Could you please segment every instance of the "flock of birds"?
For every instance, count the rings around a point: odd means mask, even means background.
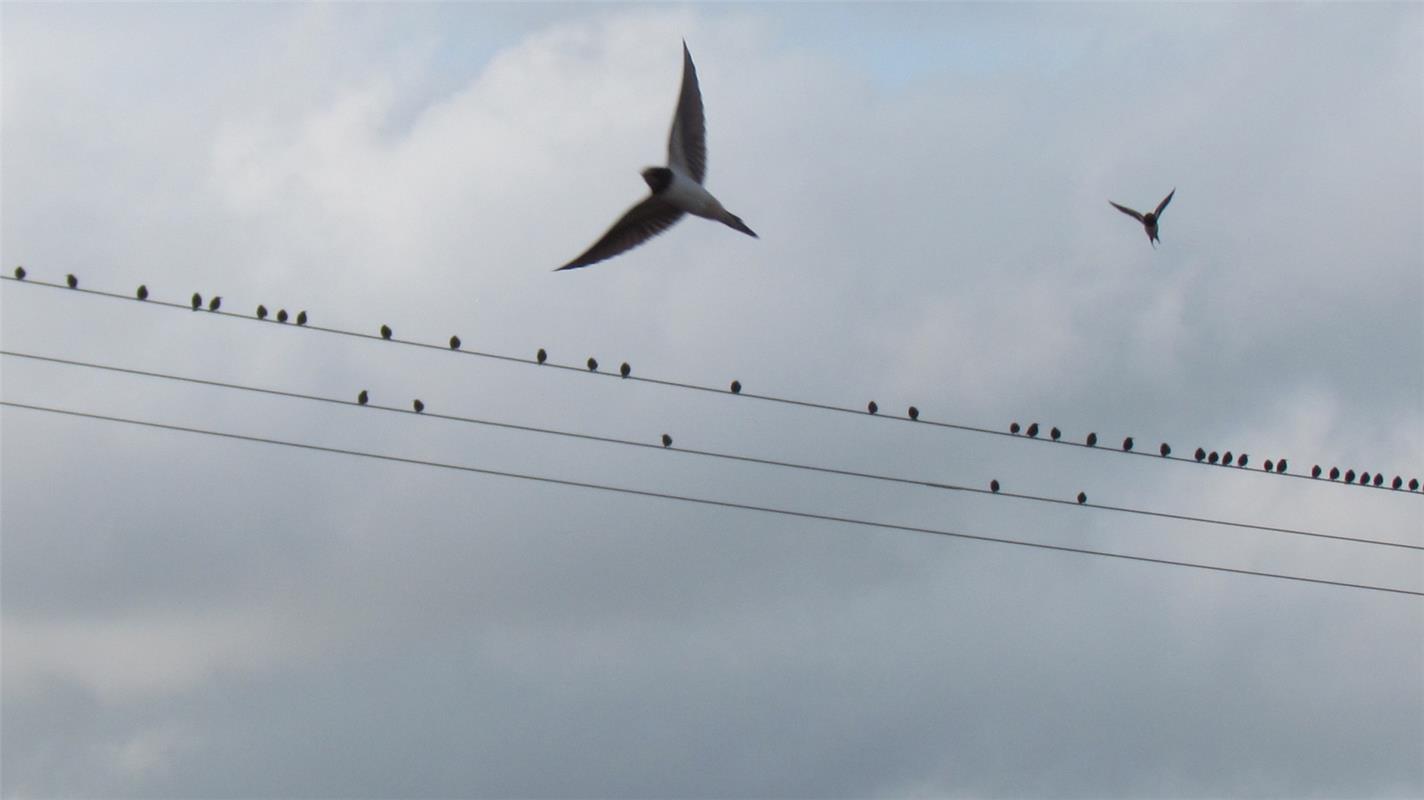
[[[1311,468],[1310,477],[1317,479],[1326,477],[1330,480],[1382,488],[1387,484],[1384,473],[1350,469],[1343,471],[1334,465],[1327,471],[1317,464]],[[1193,453],[1196,462],[1246,469],[1251,460],[1247,453],[1220,452],[1199,447]],[[1014,421],[1008,426],[1009,434],[1036,439],[1042,431],[1039,422],[1034,422],[1025,427]],[[1405,480],[1397,474],[1388,484],[1393,490],[1421,491],[1421,481],[1418,477]],[[1262,467],[1265,471],[1285,475],[1290,467],[1286,458],[1264,460]],[[190,306],[195,312],[205,307],[201,293],[195,292],[190,297]],[[220,311],[222,296],[213,296],[206,302],[206,309],[211,312]],[[382,340],[391,340],[395,333],[389,325],[382,323],[378,331]],[[1048,438],[1056,443],[1062,440],[1063,433],[1056,425],[1047,431]],[[1089,432],[1083,441],[1086,447],[1097,447],[1099,440],[1097,432]],[[147,285],[140,285],[134,294],[139,301],[147,301],[150,295]],[[541,366],[548,361],[548,352],[540,347],[535,353],[535,362]],[[1122,441],[1121,450],[1131,453],[1135,447],[1134,437],[1128,436]],[[258,305],[254,315],[257,320],[267,320],[269,313],[265,305]],[[310,318],[303,309],[293,319],[298,326],[306,326]],[[907,417],[914,422],[920,419],[920,410],[912,404],[907,409]],[[1171,456],[1172,448],[1166,441],[1158,446],[1158,454],[1165,458]],[[596,358],[589,356],[585,365],[590,372],[598,372],[600,365]],[[447,343],[450,349],[459,350],[463,343],[457,335],[452,335]],[[732,380],[728,388],[731,394],[741,394],[743,387],[739,380]],[[364,406],[370,401],[369,391],[362,389],[357,396],[357,403]],[[619,367],[620,376],[627,379],[632,373],[631,365],[625,361]],[[72,289],[78,289],[78,278],[72,273],[66,275],[66,285]],[[279,309],[275,316],[276,322],[285,323],[290,319],[286,309]],[[28,275],[23,266],[16,266],[13,275],[18,280],[24,281]],[[880,406],[872,399],[866,406],[867,414],[879,414]],[[418,398],[411,403],[415,413],[423,413],[427,406]],[[660,440],[664,447],[671,447],[673,440],[669,434],[663,433]],[[1000,492],[1000,482],[996,479],[990,482],[991,492]],[[1081,504],[1087,503],[1087,494],[1080,492],[1076,501]],[[1170,199],[1170,194],[1159,209]]]

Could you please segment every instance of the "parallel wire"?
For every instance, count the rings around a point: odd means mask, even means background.
[[[564,479],[341,448],[176,425],[0,400],[1,406],[150,428],[355,457],[579,488],[716,507],[743,510],[789,517],[986,542],[1248,576],[1389,593],[1424,598],[1424,592],[1398,588],[1236,568],[1014,539],[809,512]]]
[[[1304,530],[1095,503],[1080,503],[1076,501],[939,482],[692,448],[679,447],[669,451],[705,457],[906,485],[995,496],[1075,507],[1079,507],[1167,519],[1418,551],[1424,551],[1424,546],[1391,541],[1343,536]],[[0,356],[4,356],[253,393],[357,407],[504,429],[656,450],[668,449],[661,445],[619,438],[428,411],[416,412],[410,409],[370,403],[363,405],[351,400],[95,363],[0,349]]]
[[[591,371],[579,366],[547,362],[540,365],[535,359],[464,348],[454,350],[444,345],[395,338],[385,339],[379,335],[309,324],[304,326],[287,325],[330,334],[388,342],[395,344],[483,358],[627,380],[680,389],[734,396],[791,406],[954,430],[1005,437],[1016,440],[1075,447],[1096,452],[1149,458],[1153,461],[1215,467],[1219,466],[1179,455],[1163,455],[1141,450],[1125,450],[1111,446],[1092,446],[1072,440],[1031,437],[971,425],[904,416],[891,413],[869,414],[862,409],[743,391],[734,395],[724,388],[632,375],[624,378],[616,373]],[[191,305],[148,298],[142,301],[131,295],[85,288],[74,288],[29,277],[21,280],[9,275],[0,275],[0,280],[152,305],[191,311]],[[1374,485],[1338,482],[1314,478],[1302,472],[1281,473],[1252,470],[1223,464],[1222,466],[1242,473],[1309,480],[1323,484],[1335,484],[1363,489],[1374,489],[1406,494],[1418,494],[1395,490],[1387,484]],[[247,314],[219,310],[213,313],[204,309],[202,313],[254,322],[267,322]]]

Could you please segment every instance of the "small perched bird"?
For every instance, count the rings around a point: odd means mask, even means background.
[[[1035,439],[1039,431],[1039,424],[1035,422],[1036,423],[1031,423],[1025,431],[1026,435]]]
[[[1317,463],[1312,469],[1311,473],[1311,477],[1316,479],[1320,478],[1322,472],[1322,468]]]
[[[908,415],[911,420],[917,420],[919,416],[919,410],[913,405],[908,408]]]
[[[74,289],[78,287],[78,280],[76,276],[72,274],[67,274],[66,278],[66,282],[69,288]]]
[[[995,479],[990,481],[990,488],[991,492],[996,493],[1000,492],[1000,485],[999,480]]]
[[[1158,224],[1161,215],[1175,194],[1175,187],[1158,205],[1154,211],[1144,214],[1111,201],[1110,204],[1121,212],[1135,218],[1142,223],[1152,245],[1155,249],[1156,243],[1160,241],[1158,234]]]
[[[872,399],[867,405],[867,410],[869,414],[876,414],[878,411],[878,404]]]
[[[672,437],[668,434],[664,433],[661,438],[662,445],[666,448],[666,447],[670,447],[673,442]]]
[[[1130,436],[1125,438],[1122,445],[1122,449],[1125,451],[1130,451],[1133,449],[1134,445],[1133,437]]]
[[[1242,453],[1238,455],[1237,462],[1237,466],[1244,468],[1247,464],[1249,459],[1248,454]]]
[[[1367,485],[1370,483],[1371,475],[1366,471],[1362,471],[1359,476],[1359,481],[1360,485]]]
[[[1018,422],[1014,421],[1009,427],[1010,434],[1018,434],[1021,430],[1020,426]]]
[[[461,341],[457,335],[452,335],[449,340],[449,349],[456,350],[460,349]]]
[[[260,320],[265,320],[268,314],[268,311],[265,305],[259,304],[256,310],[256,317]]]
[[[392,338],[393,332],[391,328],[387,325],[383,324],[380,329],[380,334],[383,339],[388,340]]]
[[[1282,458],[1277,460],[1276,469],[1278,474],[1282,474],[1286,473],[1287,469],[1287,463],[1286,459]]]
[[[1340,470],[1336,467],[1332,467],[1329,473],[1329,479],[1333,481],[1340,479]]]
[[[299,326],[306,326],[308,319],[307,311],[303,310],[298,313],[296,320],[296,324]]]
[[[1219,454],[1215,451],[1211,451],[1207,459],[1209,463],[1214,465],[1218,463],[1219,459]]]
[[[1265,471],[1270,472],[1274,471],[1274,464],[1272,460],[1268,459],[1264,463],[1263,467]]]
[[[620,367],[620,375],[625,378],[631,374],[631,365],[627,362],[623,362]]]
[[[595,358],[591,357],[587,360],[586,364],[589,371],[597,371],[598,367],[598,363]]]
[[[1408,484],[1409,491],[1418,491],[1420,484],[1419,479],[1415,478],[1411,478]]]
[[[1195,452],[1194,456],[1196,461],[1200,462],[1204,460],[1206,456],[1206,452],[1202,447],[1198,447]]]
[[[545,363],[547,359],[547,354],[544,348],[540,348],[536,354],[536,359],[537,363],[541,365]]]
[[[276,320],[280,323],[286,323],[288,320],[288,313],[283,309],[279,309],[276,315]]]
[[[682,86],[669,137],[667,166],[645,168],[641,174],[652,193],[630,209],[596,242],[581,255],[556,270],[561,271],[589,266],[634,248],[671,227],[686,213],[721,222],[734,229],[753,237],[757,236],[740,218],[726,210],[703,186],[706,168],[705,120],[696,71],[685,42]]]
[[[198,310],[202,304],[202,299],[200,293],[194,292],[191,297],[190,301],[192,310]]]
[[[739,381],[734,379],[731,383],[729,389],[734,394],[740,394],[742,387]]]
[[[1355,473],[1353,469],[1348,469],[1344,475],[1344,481],[1347,483],[1353,483],[1355,479]]]
[[[213,311],[218,311],[221,305],[221,296],[214,296],[210,301],[208,305],[208,310]]]
[[[413,400],[413,408],[416,413],[422,413],[425,407],[424,403],[418,398]]]
[[[1399,490],[1403,484],[1403,480],[1400,476],[1396,475],[1391,483],[1391,487],[1395,490]]]
[[[1222,457],[1221,462],[1223,466],[1230,466],[1233,462],[1233,454],[1228,450]]]
[[[18,280],[24,280],[27,274],[26,270],[21,266],[16,266],[14,272],[14,277]]]
[[[1056,427],[1052,427],[1050,431],[1050,436],[1053,441],[1058,441],[1061,437],[1061,433],[1060,429]]]
[[[140,300],[147,300],[149,296],[149,292],[146,286],[141,284],[136,291],[136,297]]]
[[[1085,492],[1080,492],[1077,496],[1077,502],[1080,504],[1085,504],[1087,501],[1087,496]]]
[[[1089,447],[1095,447],[1097,443],[1098,439],[1096,432],[1090,432],[1086,438],[1086,445]]]
[[[1167,443],[1163,442],[1159,448],[1159,452],[1162,457],[1166,457],[1170,455],[1171,451],[1171,446]]]
[[[363,389],[359,393],[357,399],[358,404],[362,405],[366,405],[369,399],[367,391]]]

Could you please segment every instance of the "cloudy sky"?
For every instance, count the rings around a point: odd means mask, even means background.
[[[3,4],[0,261],[37,279],[126,294],[142,283],[166,302],[220,293],[224,310],[307,309],[316,325],[410,339],[525,357],[544,346],[558,364],[631,362],[636,375],[859,408],[873,398],[888,412],[1002,430],[1013,420],[1060,426],[1068,438],[1249,452],[1253,469],[1227,471],[503,362],[5,281],[0,290],[4,350],[329,397],[395,406],[653,443],[670,432],[675,448],[632,448],[0,356],[5,401],[623,487],[1219,566],[1424,591],[1422,552],[714,460],[678,448],[714,451],[1030,494],[1355,537],[1424,545],[1424,496],[1266,476],[1265,458],[1424,478],[1424,14],[1419,4],[1109,5]],[[5,408],[0,414],[3,636],[3,794],[8,797],[921,796],[1424,796],[1424,604],[1420,597],[1223,573],[678,503]],[[685,39],[696,61],[708,117],[709,187],[762,238],[692,218],[641,248],[592,269],[553,274],[646,191],[638,170],[663,161]],[[1175,187],[1157,248],[1107,200],[1147,209]]]

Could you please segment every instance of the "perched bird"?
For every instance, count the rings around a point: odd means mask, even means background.
[[[14,273],[14,277],[18,280],[24,280],[27,274],[26,270],[21,266],[16,266]]]
[[[418,398],[413,401],[413,408],[416,413],[422,413],[425,407],[422,401]]]
[[[1286,473],[1287,469],[1287,463],[1286,459],[1282,458],[1277,460],[1276,469],[1278,474],[1282,474]]]
[[[461,341],[457,335],[452,335],[449,340],[449,349],[456,350],[460,349]],[[301,320],[299,316],[299,324],[301,324]]]
[[[541,365],[545,363],[547,359],[547,354],[544,348],[540,348],[536,354],[536,359],[537,363]]]
[[[1419,480],[1416,478],[1411,478],[1408,484],[1409,491],[1418,491],[1420,484]]]
[[[589,266],[634,248],[671,227],[686,213],[717,221],[755,238],[756,234],[738,217],[728,211],[703,186],[706,169],[705,123],[701,96],[694,64],[684,41],[684,58],[682,86],[669,137],[667,166],[645,168],[641,173],[651,192],[649,196],[626,212],[607,232],[584,253],[556,270],[567,270]]]
[[[871,415],[878,413],[878,407],[877,403],[872,399],[867,405],[867,410]]]
[[[1223,454],[1221,461],[1222,465],[1226,466],[1230,466],[1233,461],[1233,457],[1232,452],[1228,451]]]
[[[997,479],[993,479],[990,483],[990,488],[991,492],[996,493],[1000,492],[1000,484]]]
[[[1361,485],[1368,485],[1371,481],[1371,477],[1370,473],[1366,472],[1361,472],[1359,481]]]
[[[1026,435],[1035,439],[1039,431],[1039,426],[1037,422],[1031,423],[1025,431]]]
[[[208,305],[208,310],[213,311],[218,311],[221,305],[221,296],[214,296],[210,301]]]
[[[136,291],[136,297],[140,300],[147,300],[149,296],[149,292],[146,286],[141,284]]]
[[[1322,473],[1322,468],[1317,464],[1313,466],[1311,473],[1311,477],[1314,479],[1319,479]]]
[[[628,362],[623,362],[620,367],[620,375],[625,378],[629,376],[631,372],[631,367]]]
[[[1198,447],[1195,452],[1194,456],[1196,461],[1200,462],[1204,460],[1206,456],[1206,452],[1202,447]]]
[[[308,318],[307,312],[304,310],[299,312],[296,318],[296,324],[300,326],[304,326],[307,324]]]
[[[1085,504],[1087,501],[1087,496],[1085,492],[1080,492],[1077,496],[1077,502],[1080,504]]]
[[[283,309],[279,309],[276,315],[276,320],[280,323],[286,323],[288,320],[288,313]]]
[[[1353,469],[1350,469],[1345,472],[1344,477],[1344,481],[1347,483],[1353,483],[1355,479],[1355,473]]]
[[[199,293],[196,292],[192,294],[190,301],[192,310],[197,310],[202,306],[202,299]]]
[[[72,274],[67,274],[66,278],[66,282],[69,288],[74,289],[78,288],[78,280],[76,276]]]
[[[666,447],[670,447],[673,442],[672,437],[668,434],[664,433],[661,438],[662,445],[666,448]]]
[[[1329,479],[1333,481],[1340,479],[1340,470],[1336,467],[1332,467],[1329,473]]]
[[[1212,451],[1208,457],[1208,462],[1213,465],[1218,463],[1219,459],[1219,455],[1216,451]]]
[[[1395,490],[1399,490],[1403,484],[1403,480],[1400,476],[1396,475],[1391,483],[1391,487]]]
[[[382,338],[388,340],[392,338],[393,332],[391,328],[387,325],[383,324],[380,329],[380,334]]]
[[[1050,431],[1050,436],[1053,441],[1058,441],[1061,437],[1061,432],[1059,428],[1053,427]]]
[[[1173,189],[1158,205],[1154,211],[1144,214],[1109,200],[1112,206],[1121,212],[1135,218],[1142,223],[1151,243],[1154,248],[1160,240],[1158,236],[1158,223],[1161,215],[1173,197],[1176,189]]]
[[[268,311],[265,305],[259,304],[256,310],[256,317],[260,320],[265,320],[268,314]]]
[[[1237,466],[1244,468],[1247,464],[1249,459],[1248,454],[1242,453],[1238,455],[1237,462]]]
[[[739,381],[734,379],[731,383],[729,387],[730,391],[734,394],[740,394],[742,387]]]
[[[363,406],[367,404],[369,397],[367,391],[363,389],[359,393],[357,399],[358,404],[363,405]]]
[[[1162,457],[1166,457],[1170,455],[1171,451],[1171,446],[1167,443],[1163,442],[1159,448],[1159,452]]]
[[[913,405],[908,408],[908,415],[911,420],[917,420],[919,416],[919,410]]]
[[[1010,434],[1018,434],[1021,430],[1020,426],[1018,422],[1014,421],[1009,427]]]
[[[1095,447],[1097,443],[1098,439],[1096,432],[1090,432],[1086,438],[1086,445],[1089,447]]]
[[[1263,463],[1264,471],[1271,472],[1274,470],[1274,464],[1272,460],[1268,459]]]
[[[1125,451],[1130,451],[1133,449],[1134,445],[1133,437],[1129,436],[1123,440],[1122,449]]]
[[[587,360],[586,364],[589,371],[597,371],[598,367],[598,363],[595,358],[591,357]]]

